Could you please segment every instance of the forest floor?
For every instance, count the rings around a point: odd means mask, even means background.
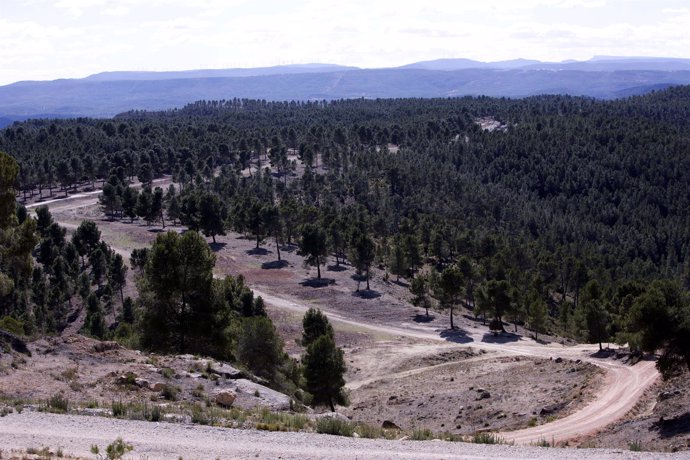
[[[683,418],[685,403],[676,407],[677,414],[672,416],[670,406],[690,393],[687,382],[658,383],[652,359],[629,365],[623,353],[598,353],[597,345],[575,345],[549,337],[536,343],[524,329],[495,336],[463,307],[455,310],[455,331],[449,328],[448,313],[430,312],[430,317],[410,304],[407,283],[386,278],[384,272],[374,268],[369,291],[351,266],[330,259],[321,268],[322,280],[316,279],[316,268],[304,266],[294,245],[283,245],[279,263],[274,241],[269,240],[256,249],[256,241],[233,233],[219,237],[212,247],[217,257],[216,276],[242,274],[257,294],[262,296],[290,354],[297,357],[303,350],[297,342],[301,334],[301,318],[308,307],[318,307],[327,313],[334,326],[338,345],[344,348],[348,368],[346,379],[352,405],[338,409],[355,420],[378,424],[388,421],[404,429],[423,428],[459,434],[495,429],[504,440],[518,444],[563,443],[574,446],[630,448],[642,431],[641,448],[659,450],[686,449],[687,420]],[[49,203],[54,219],[72,230],[86,217],[97,222],[105,241],[128,260],[131,249],[149,246],[162,227],[106,219],[96,205],[97,194],[81,195]],[[10,396],[13,370],[6,368],[8,382],[0,391]],[[680,417],[671,430],[658,421],[662,418]],[[651,404],[659,395],[670,390],[671,394],[662,404]],[[26,385],[46,385],[46,380],[25,378]],[[127,290],[134,293],[134,278],[130,270]],[[120,372],[127,370],[130,363],[120,362]],[[182,231],[182,227],[168,227],[164,230]],[[53,379],[56,386],[64,384],[58,379]],[[97,397],[86,392],[84,397]]]

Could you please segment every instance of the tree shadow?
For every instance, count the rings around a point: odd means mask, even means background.
[[[657,429],[661,438],[668,438],[683,434],[690,432],[690,411],[683,414],[667,420],[666,419],[662,419],[654,423],[650,429]]]
[[[590,354],[590,357],[595,358],[608,358],[616,355],[616,351],[608,348],[604,348],[604,349],[596,351],[595,353]]]
[[[152,233],[160,233],[164,231],[164,229],[160,228],[151,228],[146,230],[149,232]]]
[[[341,264],[342,265],[328,265],[327,268],[328,271],[341,272],[347,270],[347,268]]]
[[[371,299],[381,297],[382,294],[378,291],[369,289],[370,290],[361,290],[353,292],[352,296],[361,298],[366,299]]]
[[[248,250],[245,252],[249,255],[266,255],[272,252],[262,247],[258,247],[260,248],[254,248],[250,250]]]
[[[298,245],[294,244],[284,244],[280,246],[281,251],[288,253],[291,253],[296,251],[299,248]]]
[[[466,343],[470,343],[474,341],[473,337],[468,336],[466,331],[457,327],[456,329],[446,329],[442,331],[439,336],[450,342],[463,344]]]
[[[306,287],[319,288],[335,284],[335,280],[328,278],[311,278],[303,281],[298,284]]]
[[[288,262],[285,260],[276,261],[278,260],[270,262],[265,262],[261,264],[261,268],[264,269],[280,269],[285,267],[288,266]]]
[[[399,280],[391,281],[392,284],[395,284],[401,287],[408,288],[410,287],[410,284],[406,281],[403,279]]]
[[[227,244],[223,242],[221,243],[216,242],[218,243],[209,243],[209,245],[211,249],[213,252],[217,252],[223,249],[226,245]]]
[[[500,344],[519,341],[520,336],[516,334],[508,332],[500,332],[496,334],[492,333],[485,333],[482,338],[482,342],[487,343],[495,343]]]
[[[421,323],[428,323],[433,321],[436,319],[435,315],[431,315],[427,316],[426,314],[415,314],[412,318],[414,322]]]
[[[468,314],[463,314],[462,317],[479,325],[479,324],[482,325],[487,326],[485,325],[489,324],[480,317],[475,317],[474,315]]]

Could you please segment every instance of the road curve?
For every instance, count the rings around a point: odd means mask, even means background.
[[[484,343],[485,330],[471,329],[466,333],[473,341],[463,344],[454,344],[449,346],[474,348],[497,352],[502,355],[509,354],[542,358],[560,357],[574,360],[578,359],[597,365],[606,371],[606,379],[595,399],[586,406],[568,416],[549,423],[521,430],[498,433],[504,440],[519,445],[537,444],[541,441],[559,442],[595,432],[618,420],[634,407],[644,392],[659,376],[654,360],[644,360],[632,366],[613,360],[594,357],[598,347],[590,344],[568,347],[558,344],[543,345],[524,337],[515,342],[501,343]],[[428,329],[424,330],[420,327],[410,328],[366,323],[345,317],[338,313],[328,312],[328,317],[337,322],[341,322],[381,333],[449,343],[435,332]],[[267,303],[280,308],[296,311],[306,311],[307,307],[298,302],[255,289],[255,293],[262,296]],[[383,375],[379,378],[353,382],[347,387],[355,389],[362,385],[398,375],[402,377],[431,369],[436,366],[406,371],[397,374]]]
[[[659,376],[653,361],[643,361],[632,366],[612,360],[596,358],[592,356],[596,351],[595,345],[583,345],[572,347],[565,347],[559,344],[541,345],[530,339],[524,337],[515,342],[501,343],[484,343],[485,331],[480,329],[468,329],[467,334],[472,341],[465,344],[452,344],[457,347],[470,347],[503,353],[545,358],[559,356],[570,359],[580,359],[596,365],[607,371],[606,380],[596,398],[591,403],[567,417],[543,425],[516,431],[499,433],[503,438],[516,444],[530,444],[544,440],[548,442],[557,442],[596,432],[622,417],[633,408],[643,393]],[[447,341],[431,328],[420,325],[394,326],[368,323],[322,308],[329,316],[331,320],[393,336],[405,336],[421,340],[451,344]],[[304,313],[309,308],[298,300],[291,300],[280,294],[268,292],[262,287],[253,286],[256,294],[262,296],[266,302],[280,308]],[[60,201],[62,205],[68,205],[71,198],[84,199],[84,195],[78,195]],[[87,194],[93,197],[93,203],[97,202],[95,192]]]

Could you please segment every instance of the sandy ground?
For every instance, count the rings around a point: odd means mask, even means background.
[[[119,436],[135,448],[126,458],[167,459],[175,458],[194,459],[230,458],[235,459],[368,459],[487,459],[504,458],[527,459],[653,459],[674,459],[687,458],[686,454],[637,453],[621,450],[579,449],[566,449],[456,443],[437,441],[391,441],[348,438],[310,433],[287,433],[229,429],[166,423],[154,423],[84,416],[61,416],[43,413],[25,412],[21,414],[12,414],[0,419],[0,444],[6,457],[11,449],[19,449],[48,447],[55,450],[60,446],[65,454],[89,458],[94,458],[89,452],[92,444],[100,446],[101,450]]]

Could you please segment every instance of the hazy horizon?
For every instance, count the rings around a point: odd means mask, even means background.
[[[555,62],[570,60],[585,61],[596,55],[685,58],[690,47],[690,7],[682,0],[645,1],[641,0],[524,0],[515,1],[487,0],[480,2],[439,1],[431,5],[394,4],[384,1],[353,1],[346,4],[311,0],[300,0],[287,5],[277,1],[205,0],[190,2],[179,0],[19,0],[0,6],[0,85],[25,80],[49,80],[61,78],[79,78],[106,71],[171,71],[197,69],[247,68],[312,63],[325,63],[368,68],[394,67],[420,61],[448,58],[463,58],[486,62],[521,58]]]

